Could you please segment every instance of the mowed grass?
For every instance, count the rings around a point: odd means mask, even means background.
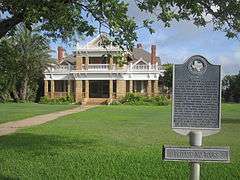
[[[76,105],[50,105],[46,104],[28,103],[0,103],[0,123],[8,122],[10,121],[14,121],[26,118],[31,117],[38,115],[50,113],[52,112],[64,110],[72,108],[77,107]]]
[[[165,107],[137,106],[104,106],[64,117],[46,124],[22,130],[17,133],[8,136],[0,137],[0,179],[167,179],[171,180],[188,179],[189,171],[189,164],[185,162],[163,162],[161,153],[163,144],[172,145],[188,145],[188,138],[177,134],[172,131],[170,125],[170,114],[171,110],[170,106]],[[240,179],[240,104],[223,104],[223,121],[221,133],[204,138],[204,145],[211,146],[231,146],[231,164],[211,163],[202,163],[201,174],[202,179],[216,180],[229,179]]]

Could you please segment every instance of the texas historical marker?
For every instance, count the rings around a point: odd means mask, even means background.
[[[163,146],[163,159],[167,161],[187,161],[191,163],[191,174],[190,178],[195,180],[200,178],[200,162],[230,162],[229,147],[201,147],[202,143],[202,137],[214,134],[220,131],[221,125],[221,65],[212,65],[202,56],[197,55],[191,57],[183,64],[174,65],[173,72],[173,92],[172,115],[172,129],[179,134],[189,136],[190,147]]]

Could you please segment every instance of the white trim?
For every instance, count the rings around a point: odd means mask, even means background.
[[[148,62],[147,62],[141,58],[138,60],[134,63],[133,62],[133,66],[137,65],[138,63],[142,61],[143,62],[147,65],[149,65]]]

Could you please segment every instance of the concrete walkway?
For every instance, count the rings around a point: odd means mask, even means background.
[[[17,131],[18,129],[27,127],[37,125],[43,124],[47,122],[52,121],[60,117],[75,113],[87,110],[88,109],[95,107],[96,106],[83,106],[85,107],[80,106],[79,107],[63,111],[60,111],[47,114],[41,115],[36,116],[17,121],[9,122],[1,124],[0,125],[0,136],[1,136],[13,133]]]

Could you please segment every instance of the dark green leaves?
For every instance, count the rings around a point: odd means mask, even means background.
[[[39,1],[31,0],[2,0],[1,2],[0,9],[1,13],[6,13],[10,16],[2,16],[0,22],[0,37],[2,37],[11,30],[18,24],[22,22],[25,23],[28,29],[36,28],[47,36],[55,39],[60,38],[67,41],[73,39],[74,37],[91,36],[95,33],[107,32],[112,38],[113,44],[130,49],[137,38],[136,31],[138,28],[134,19],[129,17],[127,13],[129,6],[127,1],[119,0],[76,0],[72,1],[68,0],[43,0]],[[135,1],[140,11],[148,12],[155,16],[155,21],[147,19],[143,19],[143,27],[148,29],[150,33],[154,33],[154,29],[151,26],[156,20],[163,23],[165,27],[170,27],[172,21],[190,20],[197,26],[204,26],[210,21],[213,25],[213,29],[224,31],[229,38],[238,37],[240,30],[240,2],[236,0],[226,1],[209,0],[199,1],[177,0],[131,0]]]

